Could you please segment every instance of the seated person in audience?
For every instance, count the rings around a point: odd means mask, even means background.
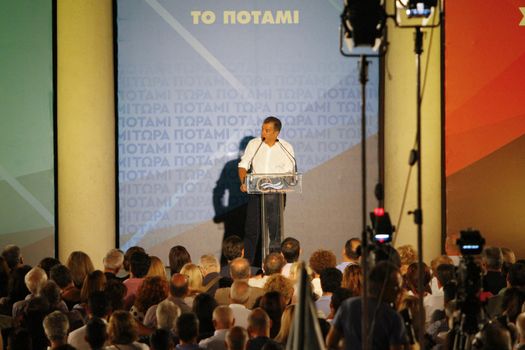
[[[279,333],[275,336],[274,340],[281,345],[286,346],[287,342],[293,323],[294,313],[295,309],[295,305],[288,305],[284,310],[281,317]]]
[[[230,270],[232,278],[234,282],[240,280],[248,282],[250,275],[250,265],[247,259],[241,258],[236,258],[231,262],[230,266]],[[215,294],[215,298],[220,305],[228,305],[230,302],[229,295],[230,297],[230,288],[229,287],[225,288],[218,288]],[[264,294],[263,289],[256,287],[250,287],[250,296],[248,301],[245,306],[250,309],[253,307],[257,298]]]
[[[100,270],[95,270],[86,276],[85,280],[82,287],[80,295],[81,303],[74,306],[73,311],[78,312],[83,318],[85,323],[88,319],[87,313],[89,296],[94,292],[99,291],[104,291],[107,283],[106,277],[104,273]]]
[[[502,246],[501,251],[503,255],[503,263],[502,272],[506,279],[507,278],[507,274],[509,269],[512,264],[516,263],[516,258],[515,254],[512,250],[508,248],[503,247]]]
[[[290,269],[293,264],[298,262],[301,251],[300,242],[296,239],[292,237],[286,237],[281,244],[281,253],[287,263],[283,266],[281,274],[285,277],[290,278]]]
[[[29,300],[37,296],[41,288],[47,280],[47,275],[44,270],[39,267],[34,267],[24,276],[25,285],[31,294],[26,296],[24,300],[21,300],[13,304],[12,309],[12,316],[16,326],[20,320],[20,317],[24,308],[28,305]]]
[[[504,297],[505,292],[510,288],[516,288],[520,290],[525,290],[525,263],[516,262],[516,263],[509,267],[509,270],[507,276],[507,287],[502,289],[498,295],[489,298],[487,302],[486,309],[487,312],[490,317],[494,317],[500,315],[503,311],[502,305]]]
[[[55,349],[60,346],[67,344],[67,337],[69,326],[67,316],[63,313],[59,311],[53,311],[44,318],[43,325],[45,333],[49,341],[50,345],[49,349]]]
[[[69,256],[65,264],[71,272],[73,281],[76,286],[81,289],[83,283],[87,275],[94,271],[94,266],[89,256],[85,252],[79,251],[73,251]]]
[[[171,248],[169,254],[169,262],[171,275],[175,274],[180,272],[181,268],[186,264],[192,262],[191,257],[188,251],[182,246],[178,245]]]
[[[508,328],[504,326],[498,321],[492,321],[485,325],[481,330],[476,336],[472,343],[472,348],[479,350],[512,350],[513,346],[511,338],[511,334]]]
[[[161,329],[165,330],[169,332],[173,340],[174,344],[178,344],[179,340],[177,335],[176,324],[178,318],[181,314],[180,308],[168,299],[166,299],[158,304],[156,311],[157,329]]]
[[[232,310],[227,306],[217,306],[213,312],[213,325],[215,330],[213,336],[204,339],[199,342],[199,346],[205,349],[220,350],[226,350],[226,345],[225,340],[227,331],[234,325],[234,318]]]
[[[39,262],[37,266],[43,269],[46,273],[48,277],[49,280],[50,278],[50,272],[53,267],[61,264],[59,260],[51,257],[48,257],[44,258]]]
[[[326,319],[330,324],[335,316],[335,315],[342,303],[344,301],[349,298],[354,296],[351,290],[344,288],[340,287],[336,289],[335,289],[332,295],[330,302],[330,312],[327,316]]]
[[[232,311],[235,321],[236,325],[247,328],[248,324],[248,317],[251,312],[246,306],[250,296],[250,288],[247,282],[243,280],[236,280],[230,288],[230,302],[229,306]]]
[[[342,262],[335,267],[343,272],[345,268],[349,265],[359,265],[360,251],[361,241],[357,238],[352,238],[347,240],[344,247],[342,251]]]
[[[426,319],[425,322],[427,326],[431,321],[432,315],[438,310],[444,311],[444,293],[443,286],[451,282],[455,279],[455,266],[451,264],[440,264],[437,268],[436,274],[437,280],[437,288],[431,295],[427,295],[424,299],[424,303]]]
[[[104,291],[108,304],[110,312],[111,313],[118,310],[124,310],[124,298],[126,294],[126,288],[123,283],[119,281],[114,279],[110,279],[106,284]]]
[[[118,249],[113,248],[108,251],[106,255],[103,259],[104,270],[107,280],[114,279],[121,281],[125,280],[124,279],[117,277],[120,271],[123,266],[124,260],[124,255],[122,251]]]
[[[78,350],[85,349],[101,350],[105,348],[105,346],[107,339],[107,322],[103,319],[95,317],[90,319],[86,325],[85,332],[84,340],[87,345],[86,347],[81,347],[77,346],[69,340],[71,333],[68,338],[68,342]]]
[[[167,282],[168,280],[166,272],[166,269],[163,263],[159,257],[155,256],[150,256],[150,267],[146,276],[146,277],[150,277],[157,276],[161,278],[165,281]]]
[[[130,260],[132,255],[136,252],[140,252],[145,253],[145,249],[139,246],[133,246],[129,248],[125,251],[124,257],[123,266],[122,266],[127,275],[123,277],[123,281],[129,278],[130,268]]]
[[[36,349],[45,349],[48,343],[48,341],[44,330],[43,323],[44,318],[50,311],[49,304],[45,298],[37,296],[30,299],[21,316],[21,321],[20,326],[27,329],[31,335],[33,348]]]
[[[279,253],[274,252],[267,255],[264,260],[263,265],[263,269],[264,275],[260,275],[252,277],[248,280],[249,286],[255,287],[262,288],[266,282],[269,277],[274,274],[280,274],[285,263],[283,256]]]
[[[169,300],[179,307],[182,313],[191,312],[191,308],[184,300],[184,299],[188,293],[188,277],[176,272],[172,277],[171,276],[169,295],[167,299]],[[148,310],[145,315],[143,324],[147,327],[151,328],[155,328],[157,324],[156,313],[157,305],[152,305]]]
[[[133,349],[137,350],[142,349],[149,349],[149,347],[145,344],[138,342],[138,333],[137,324],[129,312],[120,310],[113,313],[110,318],[108,328],[108,336],[110,345],[105,348],[107,350],[122,350]]]
[[[189,349],[203,349],[197,344],[197,340],[199,332],[199,321],[194,313],[184,313],[177,319],[177,327],[179,338],[179,344],[176,348],[180,350]]]
[[[196,296],[193,303],[192,307],[192,311],[197,317],[199,321],[199,330],[198,341],[209,337],[213,335],[214,331],[213,320],[213,311],[218,305],[214,298],[207,294],[203,293]]]
[[[396,248],[396,249],[399,254],[400,259],[401,263],[400,272],[403,277],[407,271],[408,267],[413,263],[417,262],[418,260],[418,254],[416,250],[412,245],[408,244],[406,245],[402,245]]]
[[[68,310],[67,306],[61,298],[60,295],[60,289],[53,280],[47,280],[42,286],[39,292],[39,296],[40,296],[46,299],[49,305],[49,310],[54,311],[56,310],[68,314],[69,310]],[[76,318],[82,325],[82,319],[79,317]],[[71,330],[71,323],[70,328]]]
[[[175,349],[175,345],[172,337],[169,331],[162,329],[158,328],[151,334],[150,339],[150,350],[170,350]]]
[[[7,296],[0,299],[0,313],[3,315],[12,316],[13,312],[13,304],[17,302],[25,299],[30,293],[25,283],[25,277],[27,273],[31,270],[31,266],[25,265],[15,269],[9,274],[7,286]]]
[[[192,263],[187,263],[181,268],[180,273],[184,275],[188,276],[188,294],[185,299],[186,303],[190,305],[193,303],[194,298],[202,292],[203,286],[202,282],[203,278],[201,270],[198,266]]]
[[[61,297],[71,311],[72,307],[80,302],[80,289],[75,286],[73,282],[72,276],[70,270],[64,265],[55,265],[50,271],[50,277],[58,286],[61,290]]]
[[[343,271],[343,276],[341,286],[351,291],[353,296],[360,296],[362,292],[362,282],[363,278],[362,269],[360,265],[349,264]]]
[[[423,289],[421,292],[418,290],[419,282],[419,274],[418,267],[419,263],[416,262],[409,265],[404,276],[404,289],[411,295],[419,296],[424,297],[431,294],[431,286],[430,288],[431,275],[430,268],[424,263],[422,263],[423,273],[423,280],[422,285]]]
[[[24,265],[23,259],[20,248],[14,244],[10,244],[5,246],[2,252],[2,256],[4,259],[8,267],[10,272],[14,271],[15,269]]]
[[[228,263],[220,268],[220,275],[223,277],[229,277],[231,278],[229,265],[234,259],[238,258],[242,258],[244,254],[244,242],[238,235],[232,235],[225,238],[222,243],[222,253]]]
[[[270,338],[270,333],[271,323],[270,318],[266,312],[261,308],[255,308],[251,313],[248,319],[248,326],[247,331],[250,337],[246,349],[249,350],[260,350],[267,343],[272,341]]]
[[[321,271],[329,267],[334,268],[336,267],[336,257],[334,253],[329,250],[319,249],[312,253],[309,260],[309,265],[312,270],[312,280],[311,282],[313,291],[319,298],[323,293],[320,280],[320,275]]]
[[[326,318],[330,313],[330,304],[333,292],[337,289],[341,287],[342,278],[342,274],[340,270],[336,268],[327,268],[322,270],[320,276],[321,286],[323,293],[321,297],[315,301],[315,305],[317,309],[319,317]]]
[[[228,350],[245,350],[247,345],[248,339],[249,339],[247,331],[242,327],[236,326],[227,331],[226,338],[226,346]]]
[[[503,261],[503,255],[500,248],[496,247],[487,247],[483,249],[482,258],[482,262],[484,270],[486,271],[483,277],[482,283],[483,285],[483,290],[492,293],[492,295],[497,295],[501,289],[506,287],[506,276],[502,273]]]
[[[374,318],[375,322],[372,330],[374,337],[370,339],[370,349],[404,349],[408,347],[408,338],[402,317],[389,305],[397,300],[401,289],[401,278],[398,268],[392,263],[385,261],[380,261],[371,269],[367,286],[369,296],[368,303],[369,311],[368,320]],[[326,340],[328,348],[336,348],[344,336],[345,349],[361,349],[361,321],[362,297],[354,297],[344,301],[337,312]],[[381,294],[382,299],[378,300]]]
[[[105,296],[106,296],[104,291],[97,291],[90,294],[88,301],[88,318],[89,316],[88,325],[90,320],[95,319],[99,319],[104,325],[104,333],[106,321],[105,320],[108,316],[110,311],[108,303]],[[69,333],[67,342],[79,350],[86,349],[90,349],[89,344],[86,339],[87,325],[79,328]]]
[[[220,267],[218,259],[214,256],[210,254],[206,254],[200,257],[200,266],[202,273],[203,277],[202,286],[202,291],[215,297],[215,293],[219,286],[219,281],[221,277],[219,273]]]
[[[282,316],[285,308],[284,299],[279,292],[273,291],[264,294],[261,298],[259,302],[259,307],[266,312],[270,319],[270,338],[274,338],[278,333],[280,329],[280,324]]]
[[[137,322],[143,323],[145,314],[151,306],[156,305],[168,297],[168,282],[159,276],[154,276],[152,277],[146,277],[143,281],[139,288],[133,305],[131,308],[130,312]]]
[[[139,287],[142,283],[144,279],[148,272],[151,262],[149,256],[145,253],[139,251],[132,254],[129,261],[130,265],[130,277],[123,282],[127,289],[127,295],[126,293],[124,304],[126,309],[130,309],[133,304]]]
[[[437,271],[438,267],[442,264],[446,264],[453,265],[453,261],[452,260],[449,256],[445,255],[440,255],[432,260],[430,266],[432,274],[431,286],[432,294],[434,294],[438,291],[439,287],[438,288]]]
[[[266,293],[274,291],[279,292],[283,299],[284,305],[289,305],[292,301],[294,293],[294,287],[291,281],[287,278],[280,274],[272,274],[268,279],[265,284],[263,288],[264,293]]]

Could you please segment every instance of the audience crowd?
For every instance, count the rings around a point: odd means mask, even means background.
[[[262,268],[254,267],[244,257],[243,239],[231,235],[223,243],[222,253],[225,265],[221,266],[218,258],[209,253],[195,260],[184,246],[171,247],[165,267],[160,257],[152,256],[141,247],[133,247],[124,252],[114,248],[108,251],[102,262],[104,270],[96,270],[89,256],[81,251],[72,252],[65,263],[50,257],[42,259],[36,267],[24,264],[21,250],[15,245],[6,246],[0,257],[0,344],[3,349],[257,349],[284,349],[291,334],[298,301],[298,286],[302,260],[306,261],[311,294],[322,342],[330,349],[362,349],[362,311],[367,310],[369,349],[456,349],[461,309],[458,300],[458,254],[441,255],[419,268],[416,249],[409,245],[393,248],[387,245],[377,247],[366,283],[363,279],[359,239],[352,238],[344,244],[340,258],[330,250],[318,249],[308,257],[301,256],[300,241],[289,236],[282,243],[280,253],[274,252],[265,257]],[[470,335],[474,349],[525,349],[525,260],[517,260],[513,252],[507,248],[486,247],[481,255],[473,257],[482,272],[480,280],[481,287],[475,297],[481,315],[479,333]],[[364,303],[363,295],[365,286],[368,297]]]

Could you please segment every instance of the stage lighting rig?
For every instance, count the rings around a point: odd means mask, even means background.
[[[386,12],[383,3],[379,0],[344,0],[344,8],[341,17],[342,22],[341,29],[341,40],[340,51],[345,56],[360,56],[359,52],[351,52],[356,48],[370,48],[376,52],[380,51],[382,45],[386,19]],[[348,49],[351,53],[344,52],[342,42],[344,40]],[[368,54],[368,56],[376,56],[379,54]]]

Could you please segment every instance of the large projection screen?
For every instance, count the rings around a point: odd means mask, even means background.
[[[167,262],[168,250],[175,245],[185,245],[195,261],[203,253],[219,254],[224,235],[243,235],[246,195],[240,192],[236,165],[247,139],[259,135],[263,118],[273,114],[284,122],[280,136],[294,145],[299,170],[304,174],[303,194],[288,195],[285,212],[285,235],[297,237],[301,242],[305,258],[318,248],[332,249],[338,256],[347,238],[361,236],[361,168],[360,161],[361,87],[359,83],[357,59],[343,58],[338,49],[339,24],[342,4],[336,1],[182,1],[127,0],[117,1],[118,127],[119,244],[123,250],[138,244]],[[379,60],[373,59],[370,65],[367,89],[368,207],[374,207],[373,188],[378,178],[378,122]]]
[[[518,257],[525,257],[525,199],[525,102],[525,86],[523,82],[525,62],[525,9],[522,2],[514,0],[490,0],[484,1],[464,0],[446,2],[445,53],[446,155],[446,177],[447,235],[453,238],[462,230],[470,227],[479,229],[489,245],[513,249]]]
[[[41,258],[55,255],[55,240],[54,131],[53,120],[54,116],[53,79],[53,0],[41,1],[19,0],[21,1],[3,1],[0,13],[0,46],[2,50],[0,57],[0,183],[0,246],[15,244],[21,247],[25,263],[35,265]]]

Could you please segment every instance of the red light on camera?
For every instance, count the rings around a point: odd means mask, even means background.
[[[377,216],[384,216],[385,212],[384,208],[375,208],[374,211],[374,215]]]

